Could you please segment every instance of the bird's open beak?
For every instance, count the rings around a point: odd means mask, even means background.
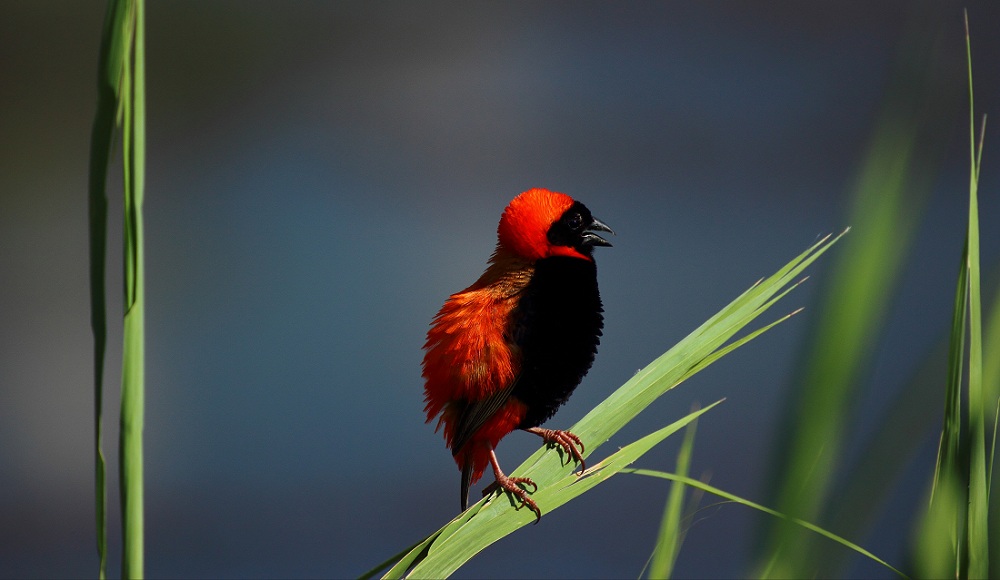
[[[615,235],[614,231],[608,226],[596,218],[593,218],[591,223],[583,237],[583,244],[590,246],[595,246],[612,247],[612,244],[605,239],[594,233],[589,233],[595,231],[607,232]]]

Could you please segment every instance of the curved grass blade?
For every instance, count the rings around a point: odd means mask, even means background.
[[[880,509],[918,453],[930,426],[940,420],[941,372],[947,357],[947,343],[943,340],[924,354],[921,364],[913,370],[875,422],[877,427],[857,456],[843,471],[852,475],[833,490],[826,512],[830,517],[822,525],[847,537],[864,537],[875,521],[882,513]],[[824,563],[825,570],[837,570],[850,554],[827,542],[819,542],[815,547],[815,560]]]
[[[644,469],[635,469],[629,468],[622,472],[665,479],[687,485],[736,503],[744,505],[763,512],[809,530],[836,542],[880,564],[903,578],[907,578],[907,575],[867,550],[844,538],[804,520],[787,515],[762,505],[740,497],[695,479],[683,475]]]
[[[670,578],[685,534],[681,528],[682,511],[685,499],[685,487],[681,482],[672,482],[648,574],[648,578]],[[689,471],[697,422],[692,422],[685,431],[684,439],[680,447],[676,463],[676,471],[678,475],[686,477]]]

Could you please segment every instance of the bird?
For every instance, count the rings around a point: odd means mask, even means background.
[[[433,319],[427,334],[422,365],[426,422],[438,419],[435,431],[441,430],[461,473],[461,510],[467,510],[469,490],[490,466],[496,481],[483,491],[484,497],[494,492],[508,492],[519,501],[515,508],[528,507],[540,522],[542,512],[529,495],[539,488],[530,478],[507,476],[501,469],[495,451],[500,440],[517,429],[539,435],[546,446],[560,450],[584,473],[584,443],[578,436],[568,431],[540,427],[565,403],[592,366],[602,334],[604,319],[593,249],[613,245],[595,232],[615,233],[584,205],[566,194],[535,187],[517,195],[504,209],[497,230],[497,244],[483,274],[469,287],[450,296]]]

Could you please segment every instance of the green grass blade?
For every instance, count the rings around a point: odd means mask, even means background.
[[[802,271],[844,235],[846,231],[838,236],[824,238],[798,256],[770,277],[754,285],[680,342],[637,373],[570,429],[585,441],[588,456],[657,398],[716,359],[713,354],[721,348],[726,352],[745,343],[774,325],[769,325],[745,338],[724,346],[734,335],[773,305],[776,297],[782,296]],[[424,575],[446,576],[485,547],[522,526],[534,521],[534,516],[526,510],[513,511],[509,502],[481,500],[465,513],[476,515],[470,519],[456,518],[426,543],[421,543],[403,559],[409,564],[395,566],[385,577],[399,577],[411,564]],[[542,447],[511,473],[515,476],[531,477],[539,488],[533,496],[544,514],[607,478],[595,473],[571,486],[575,479],[570,468],[562,463],[560,455]],[[599,464],[604,474],[614,474],[608,467],[608,460]]]
[[[802,311],[801,308],[780,318],[771,323],[752,332],[747,335],[727,344],[700,361],[687,372],[677,383],[683,382],[698,372],[703,370],[716,361],[781,323]]]
[[[528,509],[512,511],[507,496],[494,495],[485,499],[477,514],[446,540],[431,545],[428,555],[413,568],[408,577],[421,578],[443,578],[450,575],[475,554],[505,535],[528,523],[535,521],[535,515]],[[607,480],[635,461],[657,444],[721,402],[721,401],[695,412],[622,448],[596,465],[589,467],[583,477],[565,471],[561,479],[540,487],[532,497],[544,511],[551,511]]]
[[[108,6],[103,27],[101,46],[98,64],[97,105],[92,129],[88,189],[90,284],[91,306],[91,325],[94,338],[94,383],[95,501],[97,545],[99,561],[98,578],[106,578],[107,562],[107,498],[106,465],[103,450],[103,381],[107,334],[105,276],[106,268],[107,208],[106,184],[115,134],[122,69],[127,42],[124,2],[111,1]]]
[[[988,477],[990,488],[990,557],[991,561],[996,561],[1000,556],[1000,502],[993,502],[992,498],[996,497],[998,483],[994,477],[994,463],[996,456],[997,431],[1000,424],[1000,368],[1000,287],[998,287],[990,304],[988,321],[984,325],[983,385],[985,401],[995,401],[995,410]]]
[[[950,341],[944,415],[934,477],[932,482],[929,508],[924,517],[918,541],[921,548],[918,558],[918,568],[924,576],[932,577],[940,573],[962,577],[966,570],[966,509],[961,507],[968,503],[967,489],[962,483],[968,470],[968,455],[964,452],[966,444],[962,427],[962,383],[965,355],[965,339],[967,331],[968,287],[967,242],[963,248],[954,303]]]
[[[990,304],[989,311],[990,315],[984,326],[983,347],[984,351],[983,362],[983,388],[985,401],[1000,403],[1000,288],[999,286]],[[997,429],[998,423],[995,419],[993,429]],[[990,472],[990,479],[992,487],[992,466]],[[992,453],[988,456],[992,459],[996,456]],[[993,446],[996,443],[994,436]]]
[[[910,177],[917,127],[908,116],[899,111],[882,119],[875,131],[855,188],[850,219],[854,234],[829,271],[830,275],[794,384],[776,446],[772,476],[773,501],[780,512],[811,521],[820,521],[833,488],[831,483],[841,457],[843,438],[850,433],[853,423],[854,400],[885,317],[892,288],[897,284],[904,258],[916,224],[913,195],[921,190]],[[779,577],[813,577],[816,573],[815,538],[803,534],[783,520],[768,520],[756,575],[764,574],[764,562],[776,563],[769,573]]]
[[[367,572],[358,577],[358,580],[368,580],[375,577],[380,571],[391,566],[403,566],[403,571],[400,575],[406,570],[411,562],[404,562],[405,557],[411,553],[419,554],[419,552],[415,552],[418,547],[429,543],[438,536],[435,535],[402,550],[398,553],[390,557]]]
[[[727,500],[753,508],[813,532],[836,542],[880,564],[901,577],[906,578],[905,574],[864,548],[840,536],[807,521],[780,512],[714,487],[710,485],[683,475],[643,469],[630,469],[623,470],[623,472],[661,478],[681,483],[717,496]]]
[[[960,555],[965,552],[964,545],[964,515],[967,509],[967,489],[952,471],[945,471],[937,482],[933,501],[928,506],[921,519],[921,524],[918,528],[914,553],[916,574],[922,578],[965,578],[965,566]]]
[[[123,544],[122,559],[122,578],[141,578],[144,574],[144,519],[143,444],[144,406],[144,278],[142,209],[144,185],[145,137],[144,4],[142,0],[128,2],[126,24],[131,50],[126,51],[123,66],[121,108],[123,128],[124,170],[124,272],[125,303],[119,449]]]
[[[920,451],[929,427],[940,420],[941,370],[946,364],[948,345],[943,339],[923,356],[921,364],[910,373],[910,378],[896,391],[892,401],[888,402],[879,418],[875,420],[876,430],[866,441],[855,460],[842,471],[852,475],[834,490],[827,511],[830,520],[823,522],[823,526],[846,537],[864,537],[878,518],[883,515],[882,507],[900,483],[901,479]],[[816,547],[816,561],[831,564],[826,570],[834,570],[837,562],[843,562],[850,555],[829,542],[821,542]]]
[[[968,223],[959,272],[954,309],[944,423],[930,501],[918,534],[918,568],[923,575],[934,576],[942,574],[973,578],[987,578],[990,572],[989,505],[993,449],[987,452],[986,435],[988,417],[995,417],[996,389],[984,383],[983,334],[979,238],[978,183],[985,119],[977,150],[970,37],[967,14],[965,20],[969,107],[970,163]],[[961,407],[963,368],[966,358],[966,339],[968,362],[968,407],[967,420],[963,431]],[[991,364],[985,373],[995,373]],[[996,439],[994,418],[993,446]]]
[[[682,511],[685,499],[685,487],[683,483],[674,481],[671,485],[649,571],[648,577],[652,579],[668,578],[672,576],[674,566],[684,535],[681,525]],[[686,477],[689,471],[697,422],[693,422],[686,428],[684,440],[681,445],[676,463],[676,474]]]
[[[967,241],[969,304],[969,417],[970,455],[968,521],[969,576],[975,578],[986,578],[989,574],[989,553],[988,528],[989,498],[986,463],[985,430],[987,412],[992,414],[993,404],[984,400],[982,376],[982,308],[981,299],[978,197],[979,154],[976,145],[976,129],[974,108],[971,48],[967,14],[965,23],[969,89],[970,129],[970,168],[968,234]]]
[[[418,562],[425,558],[430,547],[434,542],[448,538],[468,522],[479,511],[471,509],[461,513],[442,528],[410,549],[392,557],[382,564],[370,571],[360,578],[370,577],[388,565],[393,564],[392,568],[382,577],[387,578],[401,578]]]
[[[931,502],[933,502],[938,483],[952,469],[956,477],[967,471],[967,466],[963,465],[962,401],[962,381],[964,373],[965,347],[965,339],[967,331],[968,287],[967,244],[963,247],[954,304],[949,353],[944,414],[944,423],[940,440],[934,481],[931,490]]]

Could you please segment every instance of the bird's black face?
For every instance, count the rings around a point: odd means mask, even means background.
[[[547,233],[548,241],[554,245],[573,247],[581,253],[588,256],[592,254],[593,247],[598,246],[612,247],[611,243],[593,232],[598,231],[614,234],[613,230],[601,221],[593,217],[589,209],[580,202],[575,202],[549,229]]]

